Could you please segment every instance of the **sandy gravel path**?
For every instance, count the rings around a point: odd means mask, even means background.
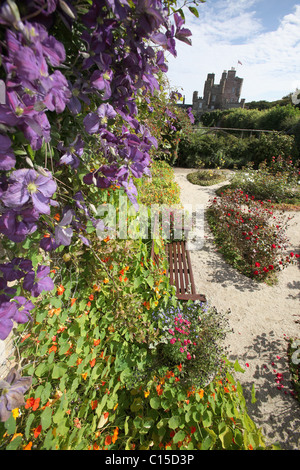
[[[191,252],[191,259],[198,293],[205,293],[209,303],[225,313],[230,308],[229,322],[234,333],[229,333],[227,339],[229,360],[238,360],[246,373],[238,373],[237,378],[243,386],[250,416],[262,430],[268,443],[279,443],[283,450],[300,450],[300,405],[291,394],[291,386],[286,354],[287,338],[300,338],[300,266],[291,265],[279,274],[279,283],[275,286],[261,285],[245,277],[229,266],[215,250],[212,235],[205,222],[204,233],[205,237],[203,247]],[[181,204],[202,204],[207,208],[210,198],[215,196],[214,190],[224,183],[210,187],[201,187],[189,183],[185,176],[194,170],[174,168],[175,179],[181,188]],[[288,229],[291,251],[300,254],[300,212],[295,212]],[[254,382],[257,402],[251,405],[251,390]],[[282,375],[281,383],[283,387],[279,390],[276,381],[278,373]]]

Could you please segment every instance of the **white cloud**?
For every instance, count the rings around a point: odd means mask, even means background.
[[[294,12],[283,17],[277,30],[265,33],[261,21],[255,17],[255,8],[256,0],[249,1],[239,0],[218,0],[211,6],[204,4],[198,7],[200,19],[187,15],[187,25],[192,31],[193,46],[177,43],[178,58],[174,59],[170,56],[168,76],[172,85],[183,88],[187,103],[192,103],[192,91],[197,91],[202,95],[204,82],[208,73],[215,73],[217,83],[223,71],[237,66],[237,61],[241,61],[244,66],[238,66],[237,75],[244,78],[242,96],[248,101],[263,99],[270,100],[278,99],[300,87],[300,5],[295,5]],[[249,12],[249,5],[253,10]]]

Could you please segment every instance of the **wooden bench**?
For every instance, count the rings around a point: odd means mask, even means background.
[[[193,273],[189,251],[188,251],[185,241],[172,241],[167,243],[165,248],[168,262],[168,270],[167,275],[169,276],[171,285],[174,285],[176,289],[176,295],[179,300],[198,300],[206,303],[206,297],[202,294],[197,294],[196,291]],[[157,266],[159,265],[159,256],[155,253],[154,244],[154,239],[153,239],[151,251],[151,257]],[[156,216],[154,224],[154,233],[159,220]]]

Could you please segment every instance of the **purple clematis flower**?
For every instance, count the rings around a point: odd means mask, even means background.
[[[31,260],[26,259],[22,258],[14,258],[13,260],[7,263],[1,264],[0,265],[0,271],[2,271],[3,277],[4,280],[8,282],[18,280],[24,277],[26,273],[32,270],[32,264]]]
[[[102,98],[103,100],[107,100],[110,98],[111,94],[111,84],[112,76],[113,74],[111,70],[105,71],[104,73],[99,70],[97,70],[93,72],[93,73],[90,80],[92,87],[98,90],[103,91],[104,91],[104,95],[103,93]]]
[[[15,321],[20,324],[22,324],[27,323],[30,319],[31,321],[33,320],[29,312],[35,308],[35,305],[29,300],[22,296],[15,296],[13,300],[15,301],[17,305],[17,309],[18,309],[14,317],[14,321]]]
[[[7,421],[11,415],[12,410],[21,406],[25,405],[24,395],[27,390],[31,387],[32,381],[32,377],[21,377],[20,373],[14,368],[9,371],[9,373],[4,380],[0,380],[0,421],[3,422]]]
[[[7,236],[11,240],[16,243],[19,243],[25,240],[27,236],[35,232],[37,228],[37,222],[39,218],[39,213],[33,208],[24,208],[26,209],[18,210],[10,209],[3,213],[0,219],[0,232]]]
[[[4,302],[9,302],[12,296],[13,297],[14,296],[16,292],[16,288],[10,287],[8,286],[6,280],[5,282],[4,278],[0,277],[0,304]]]
[[[25,275],[23,283],[23,289],[30,291],[33,297],[37,297],[44,291],[50,291],[54,288],[54,284],[52,279],[48,276],[50,273],[50,267],[42,265],[39,265],[36,274],[32,271],[31,271]]]
[[[187,114],[190,120],[190,121],[192,125],[195,121],[195,120],[194,116],[192,112],[192,108],[191,107],[187,109]]]
[[[14,318],[17,312],[17,305],[14,303],[5,301],[0,303],[0,340],[5,340],[8,336],[13,328],[13,324]]]
[[[70,210],[67,210],[59,224],[56,226],[55,231],[55,240],[56,244],[67,246],[70,245],[73,234],[73,230],[70,225],[71,225],[73,218],[74,214],[74,210],[68,209]]]
[[[82,140],[80,135],[76,137],[76,139],[67,147],[63,146],[62,142],[58,144],[58,150],[62,151],[63,153],[62,157],[60,159],[59,164],[63,164],[70,165],[72,169],[77,169],[80,163],[80,159],[77,157],[81,157],[84,151],[84,147],[85,145],[83,140]]]
[[[179,40],[184,42],[189,45],[193,44],[189,38],[192,34],[190,30],[182,27],[185,22],[185,21],[178,13],[174,13],[174,16],[176,27],[175,37]]]
[[[10,170],[14,167],[16,163],[16,159],[14,154],[11,148],[11,141],[8,137],[1,134],[0,135],[0,171],[6,171]]]
[[[106,104],[101,104],[96,113],[89,113],[84,119],[84,124],[86,131],[90,134],[94,134],[102,128],[106,128],[109,119],[114,119],[117,114],[113,107],[109,104],[105,103]]]
[[[54,237],[49,234],[46,234],[41,240],[39,244],[40,248],[41,248],[45,251],[49,252],[57,249],[59,245],[60,244],[56,244]]]
[[[57,186],[51,177],[51,173],[45,170],[43,175],[34,170],[22,169],[13,172],[10,177],[8,189],[2,196],[2,202],[8,207],[17,209],[30,201],[33,205],[34,209],[39,213],[46,214],[50,214],[50,198],[55,193]]]

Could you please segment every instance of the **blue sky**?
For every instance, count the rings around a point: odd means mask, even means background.
[[[215,73],[215,82],[219,83],[223,71],[235,66],[238,76],[244,79],[241,97],[247,101],[262,100],[272,101],[280,99],[300,87],[300,0],[207,0],[205,4],[198,5],[199,18],[195,17],[185,10],[186,16],[186,25],[192,32],[192,47],[177,41],[177,59],[167,55],[169,70],[167,74],[171,87],[179,90],[185,97],[185,102],[191,105],[193,91],[198,91],[199,97],[203,95],[204,82],[208,73]]]

